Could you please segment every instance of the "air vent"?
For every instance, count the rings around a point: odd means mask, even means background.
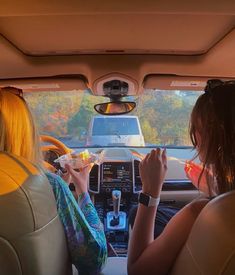
[[[134,160],[134,176],[135,180],[134,193],[139,192],[142,190],[142,184],[139,172],[139,165],[140,161],[136,160]]]
[[[89,190],[92,192],[97,193],[99,190],[99,182],[98,178],[99,172],[98,174],[99,170],[99,165],[95,164],[92,168],[90,173],[89,180]]]

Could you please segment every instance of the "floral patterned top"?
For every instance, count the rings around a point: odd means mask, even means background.
[[[107,245],[103,227],[88,193],[84,193],[80,195],[77,203],[69,188],[62,178],[54,174],[48,172],[46,175],[52,187],[57,204],[57,208],[59,216],[64,228],[71,260],[78,270],[79,274],[98,274],[105,263],[107,256]]]

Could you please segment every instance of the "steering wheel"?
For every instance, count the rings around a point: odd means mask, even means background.
[[[62,155],[70,153],[72,150],[69,148],[67,146],[57,139],[51,136],[43,135],[41,135],[40,138],[41,142],[51,143],[49,144],[51,145],[45,145],[41,146],[41,151],[44,152],[50,150],[55,151],[60,155]],[[56,168],[46,161],[44,161],[44,165],[46,169],[50,170],[52,172],[56,172]]]

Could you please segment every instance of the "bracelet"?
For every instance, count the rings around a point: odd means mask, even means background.
[[[156,205],[155,205],[157,208],[160,202],[160,197],[156,198]]]

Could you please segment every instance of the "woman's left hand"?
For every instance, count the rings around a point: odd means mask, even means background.
[[[160,148],[156,148],[158,149],[153,150],[148,154],[145,157],[140,163],[139,169],[142,182],[142,186],[143,192],[155,198],[159,197],[167,169],[167,163],[166,150],[161,150]]]

